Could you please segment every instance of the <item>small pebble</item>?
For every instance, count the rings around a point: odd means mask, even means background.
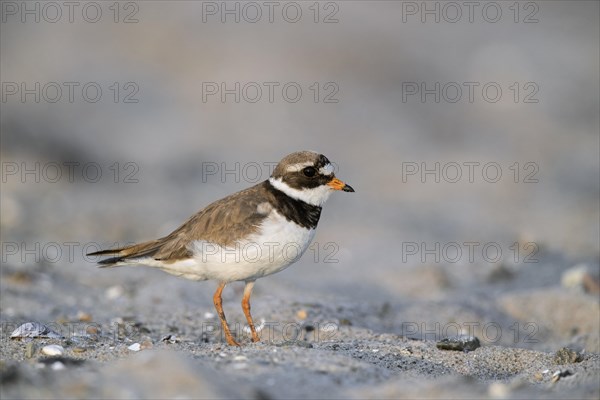
[[[255,328],[256,332],[260,332],[264,329],[266,322],[264,318],[261,318],[261,322],[260,324],[255,326]],[[249,326],[244,326],[243,331],[247,334],[251,334],[251,330]]]
[[[80,310],[77,314],[77,317],[79,321],[84,322],[88,322],[92,321],[92,317],[91,314],[81,311]]]
[[[7,276],[10,281],[17,284],[28,285],[26,284],[31,284],[33,280],[33,276],[31,273],[23,271],[19,271],[12,273]]]
[[[87,349],[83,347],[75,347],[71,350],[75,353],[82,353],[87,351]]]
[[[510,387],[506,384],[499,382],[494,382],[489,385],[488,389],[488,393],[491,398],[498,399],[504,399],[509,398],[511,392]]]
[[[503,263],[497,263],[492,269],[488,275],[487,280],[490,283],[496,283],[505,281],[509,281],[515,278],[516,275],[514,270],[513,270],[508,266]]]
[[[554,363],[559,365],[576,363],[582,361],[582,355],[566,347],[563,347],[556,352],[553,359]]]
[[[399,352],[400,352],[401,355],[405,356],[409,356],[413,354],[412,348],[401,348]]]
[[[86,333],[90,335],[97,335],[99,331],[98,327],[96,326],[87,326],[86,329]]]
[[[556,370],[552,376],[551,382],[554,383],[558,382],[561,378],[566,377],[572,375],[572,373],[571,372],[567,370],[562,371],[560,370]]]
[[[118,298],[122,296],[124,292],[123,286],[116,285],[110,287],[106,290],[105,295],[108,299],[113,300]]]
[[[28,342],[25,349],[25,357],[28,358],[32,358],[35,353],[36,349],[36,347],[34,343],[32,342]]]
[[[301,320],[305,320],[308,316],[308,314],[306,310],[303,309],[298,311],[297,310],[296,317]]]
[[[51,364],[51,369],[56,371],[60,370],[64,370],[66,368],[64,364],[60,361],[57,361]]]
[[[141,350],[141,344],[139,343],[135,343],[129,346],[128,347],[129,350],[134,351],[136,352]]]
[[[585,292],[596,295],[600,294],[600,280],[599,278],[592,275],[588,272],[583,278],[583,287],[585,291]]]
[[[279,347],[298,347],[311,348],[315,347],[310,343],[302,340],[287,340],[276,344],[275,345]]]
[[[213,319],[215,318],[215,314],[210,312],[205,312],[204,315],[204,319]]]
[[[150,349],[153,347],[153,343],[150,337],[143,337],[141,342],[140,345],[140,349],[142,350],[146,349]]]
[[[59,356],[63,354],[64,354],[64,349],[62,346],[53,344],[54,345],[48,345],[43,347],[41,351],[44,354],[50,356]]]
[[[591,294],[596,294],[600,293],[600,280],[592,272],[591,268],[586,264],[579,264],[570,268],[563,273],[561,279],[561,283],[563,287],[571,289],[583,290],[584,291]]]
[[[462,351],[466,352],[475,350],[481,346],[478,338],[473,336],[464,336],[459,336],[447,338],[442,339],[436,343],[436,348],[443,350],[447,350]]]
[[[172,344],[180,342],[180,340],[177,336],[173,334],[170,334],[166,336],[160,339],[162,340],[160,341],[170,343]]]

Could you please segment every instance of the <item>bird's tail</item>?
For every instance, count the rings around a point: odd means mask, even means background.
[[[153,240],[124,247],[111,249],[102,250],[86,254],[89,256],[104,256],[113,255],[115,256],[99,261],[98,263],[101,268],[127,265],[129,260],[147,257],[151,257],[158,251],[162,244],[160,240]]]

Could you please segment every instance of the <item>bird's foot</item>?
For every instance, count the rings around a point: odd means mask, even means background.
[[[226,335],[226,340],[228,344],[228,345],[233,346],[241,347],[241,345],[230,335]]]

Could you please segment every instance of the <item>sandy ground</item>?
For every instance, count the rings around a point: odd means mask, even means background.
[[[528,271],[517,271],[498,279],[483,276],[466,284],[444,272],[443,268],[420,269],[406,275],[422,292],[437,293],[434,301],[427,294],[400,302],[360,301],[347,294],[309,293],[294,285],[293,271],[259,281],[253,303],[256,320],[261,322],[261,343],[251,344],[239,304],[242,284],[233,284],[225,293],[225,309],[243,348],[225,346],[211,302],[213,284],[182,281],[154,270],[130,269],[95,270],[90,264],[79,269],[44,265],[24,272],[22,268],[4,267],[2,277],[3,309],[1,358],[2,398],[288,398],[598,398],[600,376],[598,295],[586,293],[580,288],[560,287],[560,268],[555,268],[555,284],[547,287],[545,281],[524,290],[521,285]],[[469,352],[436,349],[436,341],[460,332],[476,334],[483,346]],[[26,321],[40,321],[65,338],[9,339],[13,330]],[[558,360],[554,354],[564,346],[580,354],[571,360]],[[42,349],[49,344],[60,344],[65,350],[61,356],[47,356]],[[556,372],[567,375],[554,382]]]
[[[3,91],[1,122],[0,398],[528,398],[595,399],[600,398],[600,243],[599,2],[586,1],[518,2],[518,16],[511,2],[496,2],[503,11],[497,22],[478,7],[471,23],[466,8],[455,23],[446,3],[427,2],[446,14],[421,20],[420,2],[321,2],[316,23],[313,2],[299,2],[303,20],[292,23],[275,14],[275,21],[239,22],[206,12],[217,2],[120,2],[119,14],[104,1],[100,21],[90,22],[76,10],[73,21],[50,22],[52,6],[36,22],[30,14],[22,23],[17,1],[3,9],[0,44]],[[256,282],[251,311],[261,328],[261,343],[251,343],[244,329],[241,283],[229,285],[224,291],[224,309],[243,346],[235,349],[223,344],[212,301],[215,282],[190,282],[147,268],[98,269],[87,251],[161,237],[212,201],[269,177],[269,167],[287,153],[303,149],[319,150],[336,163],[336,175],[353,186],[357,193],[335,193],[325,206],[313,246],[289,269]],[[229,88],[294,83],[304,89],[301,100],[248,101],[248,92],[222,97],[205,92],[215,82]],[[10,339],[11,332],[26,322],[40,322],[63,338]],[[476,335],[482,346],[470,352],[437,349],[436,342],[459,334]],[[478,90],[485,86],[502,88],[502,97],[495,102]],[[448,90],[428,95],[410,94],[417,87],[435,91],[437,81]],[[478,84],[475,98],[469,102],[466,87]],[[68,100],[67,82],[76,82],[73,101]],[[97,102],[90,101],[96,86],[104,93]],[[466,89],[458,102],[452,96],[457,86]],[[65,90],[61,99],[53,102],[57,85]],[[333,14],[337,22],[322,22]]]

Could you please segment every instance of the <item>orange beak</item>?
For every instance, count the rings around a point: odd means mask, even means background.
[[[354,192],[353,188],[337,178],[334,178],[329,182],[326,184],[335,190],[341,190],[347,192]]]

